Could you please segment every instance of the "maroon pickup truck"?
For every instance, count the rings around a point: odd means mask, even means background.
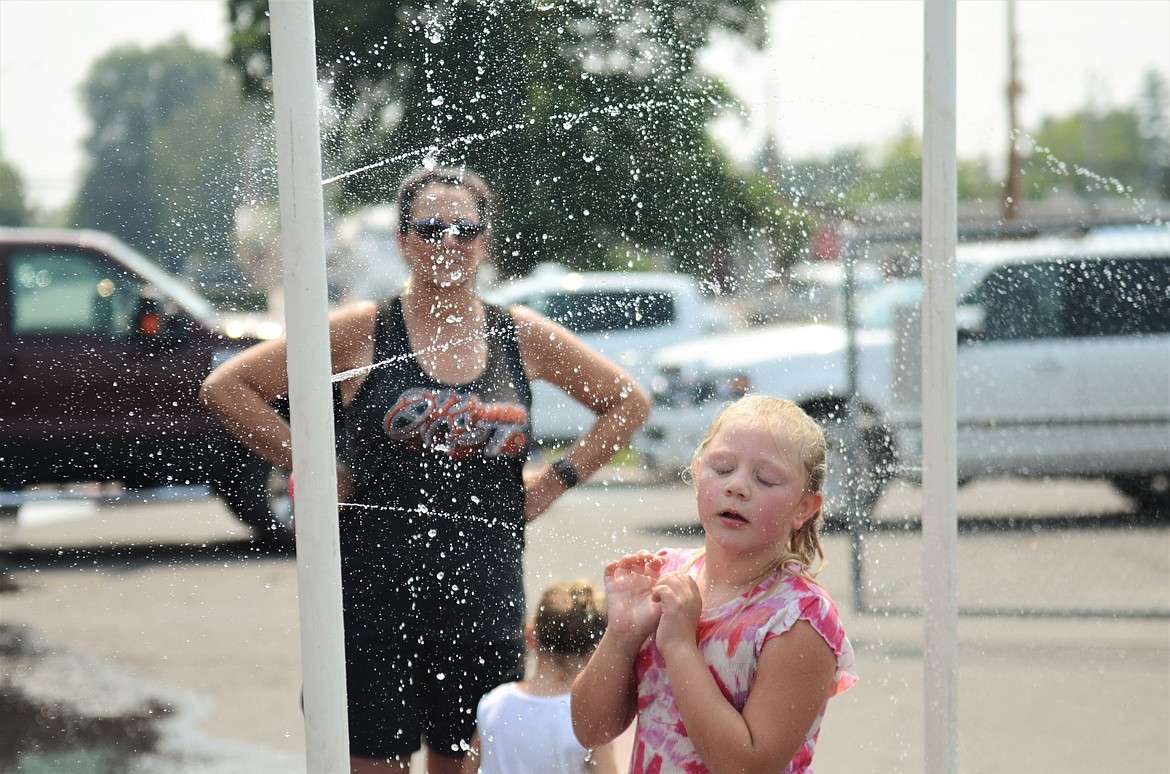
[[[199,385],[213,367],[266,332],[231,325],[191,288],[115,238],[100,232],[0,228],[0,492],[16,503],[20,492],[33,485],[118,481],[131,490],[207,486],[265,541],[291,545],[291,512],[282,475],[230,437],[197,397]]]

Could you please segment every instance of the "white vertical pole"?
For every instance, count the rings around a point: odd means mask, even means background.
[[[957,772],[957,534],[955,249],[957,240],[956,85],[956,0],[926,0],[925,10],[922,276],[924,287],[922,319],[923,422],[923,519],[925,771],[937,774]]]
[[[311,772],[349,772],[335,451],[332,415],[330,348],[325,264],[323,200],[314,25],[311,0],[270,0],[271,41],[287,339],[293,461],[296,476],[297,552],[307,770]]]

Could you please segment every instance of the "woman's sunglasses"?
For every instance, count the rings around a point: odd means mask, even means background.
[[[457,244],[465,245],[474,242],[485,230],[484,224],[470,221],[457,220],[451,223],[447,223],[436,219],[413,221],[408,224],[408,228],[412,230],[423,241],[436,244],[440,243],[445,235],[451,235]]]

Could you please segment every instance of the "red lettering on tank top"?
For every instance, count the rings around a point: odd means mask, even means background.
[[[482,403],[476,394],[463,394],[450,390],[436,392],[419,388],[413,388],[403,392],[396,403],[386,413],[383,424],[386,434],[393,439],[420,448],[444,452],[453,458],[515,456],[523,455],[528,445],[527,427],[528,413],[524,407],[509,403]]]

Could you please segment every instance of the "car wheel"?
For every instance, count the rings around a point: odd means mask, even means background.
[[[289,490],[289,471],[273,466],[267,475],[265,489],[267,506],[269,517],[267,527],[278,539],[281,544],[291,547],[294,543],[294,517],[293,500]]]
[[[261,542],[283,549],[291,548],[294,544],[292,524],[292,505],[288,490],[288,473],[257,457],[252,457],[222,480],[213,483],[214,490],[242,522],[253,528],[256,536]]]
[[[825,434],[827,458],[827,469],[823,511],[826,524],[845,527],[855,522],[864,525],[869,522],[874,508],[893,472],[893,449],[890,435],[871,412],[861,412],[856,430],[859,443],[850,442],[854,434],[847,425],[843,406],[835,405],[831,407],[821,407],[811,414],[820,423]]]
[[[1166,518],[1170,518],[1170,472],[1143,476],[1132,476],[1113,479],[1114,486],[1124,495],[1133,500],[1141,511]]]

